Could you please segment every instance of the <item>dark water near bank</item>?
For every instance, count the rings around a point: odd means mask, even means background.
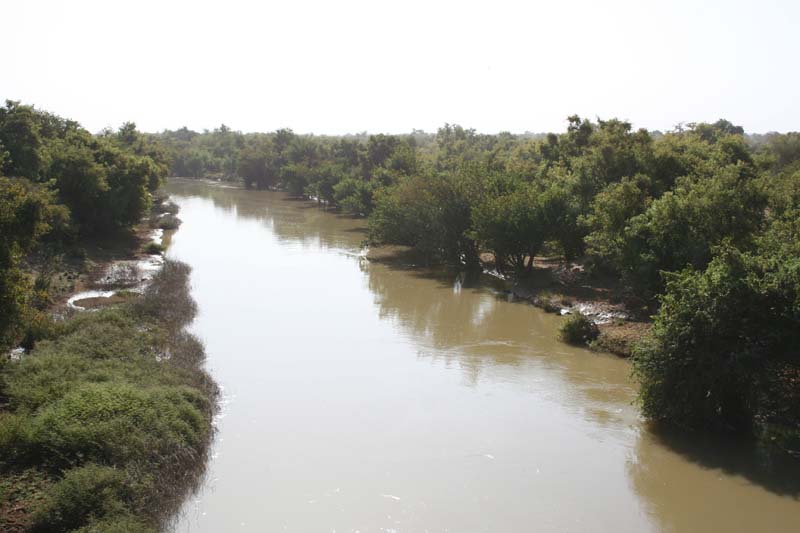
[[[526,304],[512,303],[488,281],[464,282],[454,274],[437,274],[370,263],[360,256],[364,222],[327,213],[279,193],[247,191],[176,179],[168,185],[184,223],[174,237],[169,255],[192,265],[193,294],[201,311],[192,329],[206,342],[210,371],[225,391],[213,456],[204,486],[187,504],[174,530],[181,532],[261,531],[459,532],[464,531],[800,531],[800,481],[794,469],[772,463],[743,446],[724,446],[656,434],[645,426],[631,403],[635,395],[627,361],[567,346],[555,340],[560,317],[545,314]]]

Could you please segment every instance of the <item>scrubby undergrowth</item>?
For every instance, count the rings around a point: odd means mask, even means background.
[[[567,320],[562,324],[559,331],[561,339],[565,342],[576,345],[585,345],[590,342],[596,340],[599,334],[599,330],[597,326],[591,319],[580,313],[576,313],[569,316]]]
[[[80,314],[51,326],[30,354],[1,368],[0,396],[7,402],[0,418],[0,531],[136,531],[157,530],[199,478],[205,464],[217,394],[216,386],[202,368],[204,352],[201,342],[183,330],[197,311],[188,291],[189,266],[169,260],[141,297],[116,307]]]

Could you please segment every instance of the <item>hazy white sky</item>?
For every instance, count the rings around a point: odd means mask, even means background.
[[[0,98],[20,100],[77,120],[92,131],[133,119],[145,132],[187,126],[194,129],[213,128],[222,123],[242,131],[267,131],[286,126],[303,133],[404,132],[415,128],[433,131],[447,121],[484,131],[564,131],[568,114],[605,118],[618,117],[650,129],[668,129],[680,122],[728,119],[752,132],[800,130],[800,0],[730,0],[498,1],[414,1],[297,0],[246,2],[238,0],[204,1],[80,1],[0,0]]]

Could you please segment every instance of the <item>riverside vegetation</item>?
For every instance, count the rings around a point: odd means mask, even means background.
[[[591,121],[573,115],[564,134],[484,135],[456,125],[445,125],[434,134],[322,136],[298,135],[286,129],[267,134],[242,134],[224,126],[201,134],[184,128],[151,136],[169,147],[173,175],[242,180],[248,188],[278,188],[369,219],[369,242],[409,246],[425,261],[452,264],[467,269],[491,269],[523,283],[554,271],[537,264],[537,257],[559,258],[561,271],[580,273],[573,288],[606,284],[632,317],[653,322],[653,327],[628,328],[637,342],[609,335],[619,324],[602,327],[594,344],[633,354],[633,371],[641,386],[641,407],[649,419],[685,428],[719,430],[763,437],[796,454],[800,448],[800,293],[800,133],[749,135],[729,121],[683,124],[668,132],[634,130],[628,122],[614,119]],[[567,322],[564,339],[592,340],[598,333],[582,318]],[[534,295],[531,299],[553,306],[548,297]]]
[[[633,349],[633,371],[641,386],[640,401],[646,418],[690,429],[708,429],[761,437],[794,454],[800,449],[800,146],[799,133],[751,135],[727,121],[683,125],[667,133],[633,129],[627,121],[569,118],[565,134],[486,135],[448,124],[434,134],[326,136],[298,135],[286,129],[267,134],[243,134],[224,127],[201,133],[183,129],[143,135],[131,124],[93,136],[75,122],[9,101],[0,114],[0,233],[0,348],[22,345],[28,353],[19,361],[3,361],[1,395],[5,402],[0,420],[4,501],[29,502],[26,527],[111,529],[112,520],[120,530],[133,523],[156,528],[170,499],[158,491],[186,486],[174,476],[203,461],[214,389],[200,369],[200,345],[181,331],[191,312],[181,318],[159,315],[145,297],[112,309],[52,324],[53,278],[41,258],[61,257],[106,235],[127,235],[147,211],[162,178],[167,175],[242,180],[247,188],[277,188],[368,219],[370,243],[408,246],[427,263],[446,263],[470,270],[489,269],[522,282],[561,270],[578,287],[607,283],[633,316],[654,315],[652,328]],[[563,331],[566,339],[590,340],[598,332],[579,316]],[[186,268],[167,264],[163,273],[185,292]],[[119,439],[134,419],[137,438]],[[64,370],[58,380],[35,379],[56,369]],[[155,279],[149,301],[156,301],[160,283]]]
[[[212,431],[211,418],[216,405],[217,387],[203,369],[204,346],[184,329],[197,311],[189,293],[189,266],[167,260],[141,293],[121,292],[118,303],[93,312],[63,312],[58,304],[88,269],[95,250],[116,245],[132,253],[141,243],[136,226],[154,204],[153,197],[168,168],[161,151],[128,123],[118,131],[93,136],[74,122],[9,101],[0,112],[0,168],[7,177],[0,177],[0,346],[4,355],[0,360],[0,528],[4,531],[151,531],[160,530],[202,474]],[[179,224],[174,214],[165,213],[152,224],[169,230]],[[12,357],[5,356],[9,348],[22,344]],[[175,210],[158,202],[159,212]]]

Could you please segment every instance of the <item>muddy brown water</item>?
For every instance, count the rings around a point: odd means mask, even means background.
[[[200,311],[192,329],[207,343],[208,369],[224,389],[216,437],[204,484],[175,520],[175,532],[264,531],[339,532],[696,531],[800,531],[800,479],[793,463],[780,464],[741,445],[656,433],[641,420],[633,403],[636,390],[627,361],[564,345],[555,339],[561,318],[510,300],[492,278],[469,280],[456,274],[366,262],[362,255],[363,221],[331,214],[277,192],[255,192],[190,180],[172,180],[167,188],[181,208],[182,227],[175,234],[168,254],[193,266],[192,286]]]

